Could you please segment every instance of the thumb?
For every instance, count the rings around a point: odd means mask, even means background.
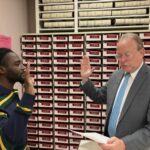
[[[92,72],[93,73],[96,68],[94,67],[91,68]]]
[[[116,142],[116,137],[110,137],[112,138],[108,139],[107,143],[110,144],[114,142],[115,140]]]

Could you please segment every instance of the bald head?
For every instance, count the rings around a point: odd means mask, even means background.
[[[123,34],[119,39],[118,42],[120,42],[122,40],[127,39],[131,39],[135,41],[137,46],[137,50],[139,50],[143,48],[144,48],[143,41],[142,40],[137,34],[133,33],[125,33],[127,34]]]

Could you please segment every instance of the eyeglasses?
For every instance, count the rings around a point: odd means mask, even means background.
[[[126,52],[128,53],[120,54],[116,54],[115,58],[116,56],[116,59],[121,60],[124,56],[125,59],[129,59],[133,58],[133,54]]]

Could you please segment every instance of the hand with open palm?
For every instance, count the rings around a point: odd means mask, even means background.
[[[85,54],[82,58],[81,62],[81,66],[80,75],[81,73],[82,82],[85,83],[88,79],[94,70],[94,68],[92,68],[90,64],[90,60],[88,56],[86,55]]]

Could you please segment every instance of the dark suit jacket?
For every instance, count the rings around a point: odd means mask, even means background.
[[[123,139],[126,145],[126,150],[147,150],[150,146],[150,68],[148,65],[144,64],[143,65],[139,71],[130,89],[125,102],[119,121],[116,132],[116,136]],[[88,96],[94,101],[98,103],[102,103],[107,104],[107,109],[106,114],[107,114],[105,130],[105,135],[107,135],[107,127],[109,118],[113,104],[117,90],[123,76],[124,72],[123,70],[119,70],[115,72],[114,72],[109,80],[106,85],[100,88],[95,88],[93,84],[90,80],[88,81],[83,85],[81,85],[81,88],[85,93]]]

